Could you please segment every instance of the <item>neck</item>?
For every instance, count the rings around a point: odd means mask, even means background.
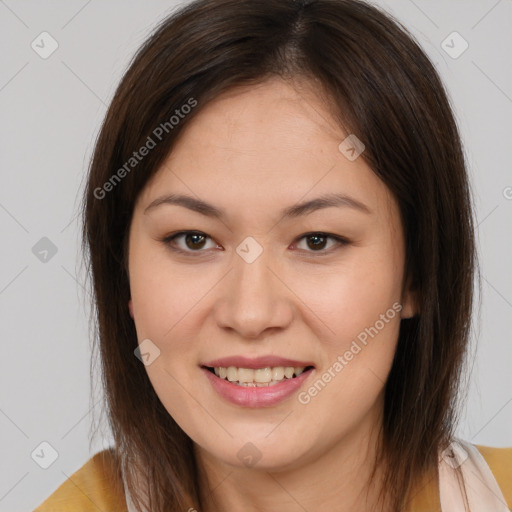
[[[376,512],[390,510],[387,505],[385,507],[377,506],[377,498],[382,485],[382,468],[377,469],[374,480],[368,482],[372,470],[377,448],[378,436],[381,415],[379,410],[378,418],[371,414],[351,432],[345,435],[335,444],[313,458],[298,462],[291,468],[260,469],[235,467],[218,460],[196,445],[195,450],[200,469],[200,478],[201,500],[204,512],[219,512],[229,510],[243,510],[247,512],[265,511],[296,512],[300,510],[332,510],[338,512]]]

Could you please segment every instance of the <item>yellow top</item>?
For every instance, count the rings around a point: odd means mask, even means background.
[[[32,512],[96,512],[100,510],[104,512],[123,512],[127,511],[121,475],[116,468],[112,449],[106,449],[93,456],[38,507]],[[507,506],[512,510],[512,447],[504,448],[496,448],[476,445],[492,471],[497,482],[507,502]],[[411,512],[440,512],[439,486],[436,472],[423,479],[417,491],[411,494],[410,505]]]

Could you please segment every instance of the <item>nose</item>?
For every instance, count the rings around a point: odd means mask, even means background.
[[[293,314],[292,293],[278,276],[279,272],[275,270],[277,266],[271,262],[265,251],[254,261],[249,263],[237,254],[234,255],[233,269],[230,273],[222,289],[222,295],[218,298],[215,310],[216,323],[220,328],[236,332],[241,338],[252,339],[261,339],[272,331],[285,329],[292,322]]]

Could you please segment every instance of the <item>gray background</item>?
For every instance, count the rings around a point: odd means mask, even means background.
[[[89,445],[92,414],[98,417],[103,397],[98,385],[91,396],[89,372],[90,352],[86,282],[81,261],[77,212],[87,164],[105,109],[131,56],[155,26],[178,3],[168,1],[0,1],[1,39],[0,75],[1,151],[0,223],[2,238],[0,277],[0,303],[2,346],[0,365],[0,440],[1,444],[0,511],[30,511],[98,451],[112,442],[107,428]],[[512,74],[510,65],[512,22],[512,2],[508,0],[451,1],[401,0],[380,2],[412,31],[439,69],[450,93],[464,141],[476,200],[479,247],[483,282],[481,318],[475,325],[475,359],[466,408],[462,415],[459,435],[473,443],[494,446],[512,446],[512,340],[511,223],[512,197],[511,152]],[[43,30],[49,32],[60,46],[51,56],[44,60],[30,46]],[[455,30],[470,44],[467,50],[455,59],[448,55],[440,44]],[[32,248],[46,236],[58,251],[45,257]],[[52,454],[41,442],[48,442],[59,455],[47,470],[39,466]],[[462,50],[462,41],[448,38],[452,53]]]

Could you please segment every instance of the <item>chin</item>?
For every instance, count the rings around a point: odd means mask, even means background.
[[[218,445],[212,446],[212,450],[206,448],[209,456],[215,458],[223,463],[238,469],[251,469],[263,471],[277,472],[295,468],[304,463],[305,448],[299,438],[295,441],[288,439],[287,445],[283,446],[282,439],[276,439],[272,442],[262,437],[251,441],[249,436],[244,436],[244,439],[233,439],[229,444],[222,447]],[[299,452],[298,447],[301,448]]]

